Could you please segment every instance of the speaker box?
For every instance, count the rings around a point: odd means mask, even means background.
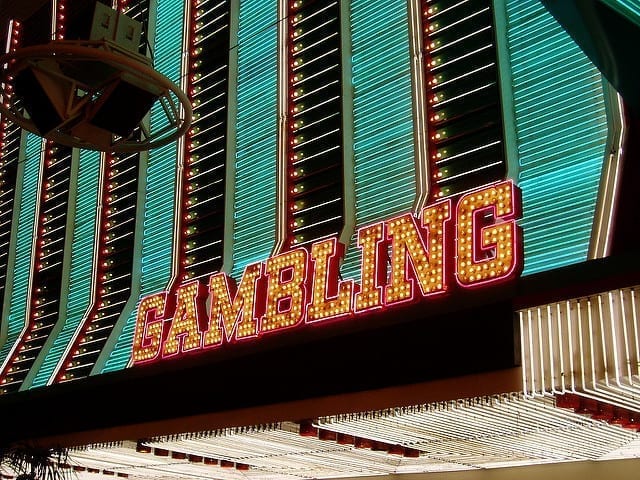
[[[117,45],[133,52],[138,52],[140,48],[142,33],[142,23],[127,16],[121,13],[118,13],[117,22],[114,38]]]
[[[111,146],[112,136],[111,132],[102,129],[84,121],[80,121],[73,125],[69,132],[71,135],[84,142],[89,143],[103,151],[109,151]]]
[[[117,81],[103,92],[100,98],[93,108],[89,116],[91,124],[126,138],[130,136],[158,98],[162,94],[162,90],[155,86],[144,82],[134,76],[123,73]]]
[[[40,134],[44,136],[67,121],[66,112],[67,103],[72,87],[70,83],[62,78],[52,77],[45,74],[36,67],[32,66],[21,70],[16,76],[14,82],[15,93],[21,99],[25,109]]]
[[[66,26],[65,37],[66,40],[91,40],[112,39],[115,32],[117,12],[110,8],[110,2],[103,0],[67,0],[65,7]]]

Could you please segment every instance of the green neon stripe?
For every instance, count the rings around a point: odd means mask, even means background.
[[[640,27],[640,1],[628,0],[600,0],[605,4],[625,17]]]
[[[31,387],[45,386],[53,374],[76,330],[81,323],[90,305],[92,284],[94,244],[97,218],[97,210],[98,190],[95,186],[99,183],[100,160],[100,153],[91,151],[81,151],[79,159],[78,188],[75,220],[71,250],[71,265],[69,275],[69,290],[67,294],[66,320],[54,343],[47,353],[44,360],[33,381]]]
[[[508,0],[507,4],[508,36],[512,74],[520,170],[519,181],[523,196],[523,218],[520,223],[524,230],[525,254],[525,275],[586,260],[597,196],[607,134],[604,100],[600,74],[538,0]]]
[[[141,264],[140,297],[163,291],[167,288],[172,274],[172,263],[175,195],[177,178],[176,141],[167,145],[150,151],[147,172],[147,187],[145,196]],[[184,2],[171,0],[158,0],[157,5],[157,22],[156,31],[161,34],[155,37],[155,68],[175,83],[179,83],[182,54],[182,29],[184,13]],[[130,360],[135,323],[136,310],[130,312],[119,338],[102,371],[107,372],[125,368]],[[165,114],[157,103],[151,111],[151,131],[166,126]]]
[[[5,361],[25,325],[27,314],[27,300],[30,286],[29,284],[31,277],[30,273],[33,247],[36,204],[39,198],[38,191],[40,172],[40,154],[43,140],[38,136],[28,133],[25,153],[24,166],[24,172],[21,178],[23,186],[17,185],[17,193],[20,197],[19,204],[20,213],[18,218],[15,262],[13,280],[7,325],[7,335],[6,340],[0,349],[0,365]]]
[[[354,93],[354,137],[355,171],[356,227],[380,220],[411,209],[416,196],[414,135],[413,130],[410,57],[407,2],[403,0],[354,0],[351,4],[353,89]],[[344,277],[357,278],[359,270],[359,253],[355,247],[355,238],[347,252],[342,270]]]
[[[5,134],[3,147],[0,156],[0,191],[0,214],[3,224],[0,228],[0,327],[2,326],[1,317],[5,307],[5,293],[11,281],[12,273],[7,269],[10,261],[11,235],[13,228],[12,221],[14,200],[22,133],[22,129],[16,124],[7,122],[5,127],[0,126],[0,130]],[[0,328],[0,345],[2,342],[2,328]]]
[[[267,259],[274,247],[276,228],[276,174],[277,152],[277,2],[273,0],[240,2],[238,41],[238,73],[237,96],[238,113],[237,122],[236,173],[233,268],[231,274],[239,279],[246,265]]]

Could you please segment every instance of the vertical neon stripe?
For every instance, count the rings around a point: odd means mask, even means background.
[[[18,218],[15,261],[13,267],[9,265],[10,270],[14,272],[12,286],[7,289],[10,296],[9,314],[6,319],[7,325],[7,337],[0,350],[0,366],[4,363],[24,326],[27,318],[27,304],[29,296],[30,276],[34,238],[35,216],[40,174],[42,140],[39,136],[28,134],[27,139],[24,163],[18,172],[18,184],[16,188],[16,205],[19,205],[20,212]]]
[[[307,246],[320,239],[339,236],[344,226],[344,187],[343,118],[342,111],[343,95],[342,76],[343,62],[341,20],[342,6],[339,0],[322,0],[308,5],[301,3],[289,3],[288,12],[286,42],[288,76],[286,80],[287,90],[286,132],[287,136],[286,174],[280,180],[285,186],[286,197],[282,199],[286,218],[284,248]]]
[[[64,325],[45,357],[30,387],[45,386],[65,351],[76,329],[82,320],[91,302],[91,290],[94,282],[93,275],[94,236],[96,228],[97,216],[97,199],[100,164],[100,153],[91,151],[82,151],[80,154],[73,240],[71,247],[71,264],[69,272],[69,287],[66,297],[66,315]]]
[[[460,195],[469,191],[504,179],[506,174],[502,114],[496,53],[494,18],[491,0],[478,0],[472,3],[459,2],[448,8],[423,0],[424,61],[426,82],[425,89],[428,123],[428,134],[430,169],[431,174],[429,191],[432,201]]]
[[[140,297],[165,290],[170,281],[172,270],[172,257],[174,226],[174,209],[177,175],[177,145],[173,142],[165,146],[149,151],[144,208],[140,288]],[[156,31],[161,34],[156,36],[154,44],[155,69],[179,85],[180,65],[182,58],[182,30],[184,11],[184,3],[171,0],[158,0],[157,5],[157,18]],[[130,314],[117,342],[102,371],[106,372],[125,368],[130,359],[136,312],[135,308]],[[151,111],[151,130],[162,128],[167,118],[157,103]]]
[[[268,258],[274,246],[276,233],[276,177],[277,143],[277,2],[273,0],[240,1],[238,41],[238,58],[239,66],[237,92],[237,131],[234,242],[233,248],[234,256],[232,275],[238,278],[246,265]]]
[[[8,269],[8,263],[10,258],[11,241],[13,230],[13,219],[15,188],[17,178],[18,162],[21,150],[22,130],[19,126],[9,121],[4,116],[0,116],[0,332],[2,331],[2,317],[5,310],[5,292],[8,286],[11,273]],[[15,51],[20,41],[20,29],[15,21],[10,21],[7,34],[6,45],[6,51]],[[2,46],[0,51],[4,52],[5,45]],[[0,345],[1,345],[2,334],[0,333]],[[11,98],[5,95],[7,101]],[[6,41],[2,37],[1,42]]]
[[[607,127],[601,75],[563,29],[537,0],[511,0],[507,2],[508,37],[511,62],[520,172],[518,181],[523,197],[523,218],[520,223],[524,230],[525,275],[587,260],[587,256],[607,136]]]
[[[405,0],[354,0],[351,5],[352,45],[352,61],[354,100],[354,132],[356,223],[362,225],[411,209],[416,196],[414,133],[413,129],[411,75],[407,4]],[[343,270],[344,277],[355,278],[359,269],[358,253],[354,247],[348,251]]]
[[[638,26],[640,26],[640,1],[636,0],[600,0],[614,10],[618,12]]]
[[[182,198],[179,204],[177,215],[180,226],[176,227],[179,237],[176,245],[179,256],[177,282],[182,283],[196,278],[206,282],[209,275],[220,270],[223,263],[227,161],[230,156],[227,146],[229,104],[228,100],[229,82],[230,2],[214,0],[189,0],[189,11],[185,26],[189,32],[185,45],[188,55],[184,69],[186,78],[184,87],[193,107],[193,122],[183,141],[184,168],[179,170]]]

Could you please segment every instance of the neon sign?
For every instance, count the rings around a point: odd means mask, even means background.
[[[521,233],[515,221],[520,217],[520,192],[511,181],[505,181],[462,195],[454,206],[450,198],[424,208],[418,216],[408,213],[360,228],[357,233],[357,246],[360,252],[360,284],[339,278],[339,267],[345,248],[335,237],[317,242],[308,249],[296,248],[246,267],[239,283],[224,273],[211,274],[207,287],[199,281],[185,283],[173,294],[162,292],[142,298],[138,305],[132,357],[133,364],[140,364],[196,351],[215,348],[225,344],[307,324],[357,316],[445,294],[456,284],[463,289],[478,288],[515,278],[521,271]]]

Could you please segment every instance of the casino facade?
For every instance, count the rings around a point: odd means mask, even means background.
[[[187,132],[176,140],[144,151],[103,152],[47,140],[48,121],[37,122],[40,136],[3,117],[0,126],[0,448],[28,445],[65,450],[63,470],[83,480],[119,477],[144,480],[200,478],[263,480],[405,475],[423,478],[633,478],[640,465],[640,255],[637,238],[639,220],[636,73],[627,60],[640,25],[640,3],[598,0],[579,3],[528,0],[36,0],[3,10],[4,51],[11,56],[30,46],[78,38],[81,22],[100,23],[99,12],[118,12],[131,28],[130,48],[186,94],[194,114]],[[167,105],[153,100],[151,90],[122,74],[89,124],[137,138],[165,129]],[[35,118],[55,119],[56,109],[38,89],[47,89],[36,70],[16,79],[3,79],[3,102],[15,96]],[[14,479],[21,473],[0,465],[0,479]]]

